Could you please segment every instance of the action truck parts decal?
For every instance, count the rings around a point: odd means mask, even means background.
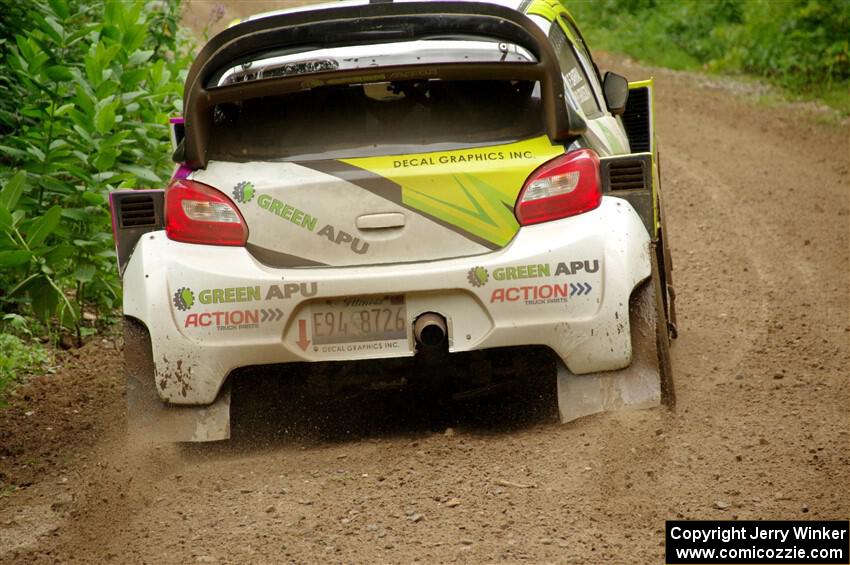
[[[218,331],[253,329],[259,328],[261,323],[268,322],[276,322],[282,320],[285,312],[278,308],[260,309],[206,312],[189,314],[184,322],[183,328],[198,327],[216,327]]]
[[[490,299],[490,303],[505,302],[522,302],[526,305],[530,305],[545,304],[557,302],[566,302],[569,295],[570,286],[567,282],[560,284],[551,284],[533,285],[517,287],[499,288],[493,290]]]

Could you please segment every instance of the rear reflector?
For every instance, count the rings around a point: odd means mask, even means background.
[[[595,152],[588,149],[582,149],[558,157],[546,163],[534,171],[527,180],[519,196],[515,210],[516,217],[520,225],[530,225],[573,216],[595,209],[602,201],[599,159]]]
[[[195,181],[180,179],[172,181],[165,193],[165,216],[166,234],[171,240],[189,243],[231,246],[243,246],[247,240],[248,232],[244,220],[233,202],[223,193],[211,187]]]

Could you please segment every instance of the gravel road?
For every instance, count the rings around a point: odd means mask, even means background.
[[[411,562],[662,563],[665,519],[846,519],[850,513],[850,419],[848,287],[848,177],[850,161],[847,126],[803,107],[758,105],[745,87],[713,79],[643,67],[619,58],[604,57],[601,65],[635,79],[655,74],[662,171],[678,292],[680,337],[671,350],[679,399],[676,413],[658,410],[599,415],[566,425],[555,424],[549,412],[528,406],[465,404],[435,415],[410,398],[384,399],[371,406],[303,406],[259,416],[244,408],[235,420],[235,439],[225,446],[149,447],[128,444],[124,438],[119,343],[97,342],[66,356],[58,373],[33,380],[0,418],[0,563],[146,563]]]

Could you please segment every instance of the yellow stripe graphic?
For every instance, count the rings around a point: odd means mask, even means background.
[[[402,187],[402,200],[404,205],[439,219],[469,233],[503,247],[513,238],[518,229],[513,209],[520,190],[531,172],[545,162],[563,153],[563,145],[553,145],[546,135],[514,143],[458,150],[376,157],[345,159],[341,161],[388,179]]]

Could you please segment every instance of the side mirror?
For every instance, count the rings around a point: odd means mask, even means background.
[[[612,115],[622,115],[625,111],[629,93],[629,88],[627,78],[612,72],[606,72],[603,81],[603,92],[606,104],[609,110]]]

